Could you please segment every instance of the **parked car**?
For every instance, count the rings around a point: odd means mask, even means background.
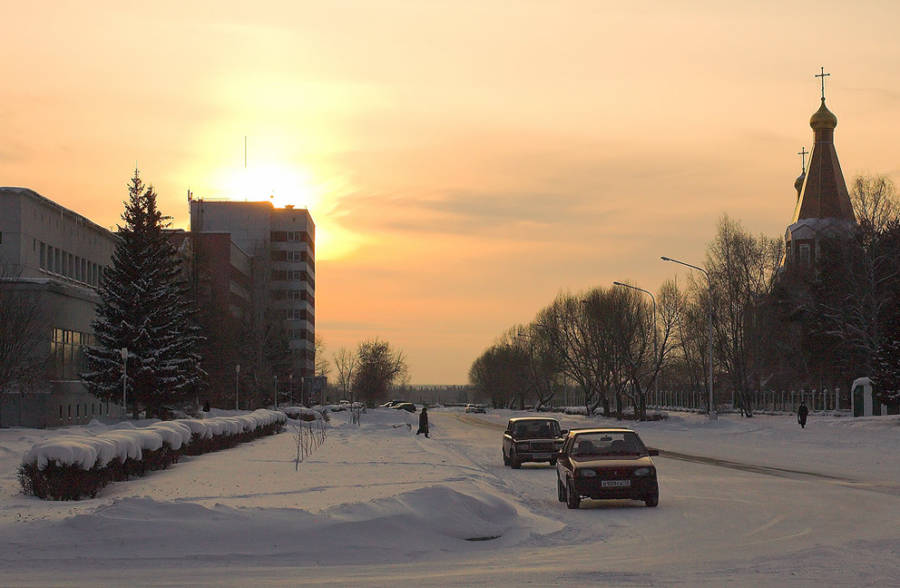
[[[384,407],[388,408],[400,403],[407,402],[407,401],[397,399],[393,399],[388,401],[381,405],[381,407]]]
[[[415,413],[417,410],[414,404],[409,402],[400,402],[392,405],[391,408],[401,410],[405,410],[411,413]]]
[[[555,418],[541,417],[521,417],[510,419],[504,433],[502,451],[504,464],[518,470],[523,462],[548,462],[552,465],[556,464],[558,452],[562,445],[565,432],[560,429],[559,423]]]
[[[657,507],[659,499],[659,492],[656,469],[651,457],[659,454],[658,450],[647,448],[634,431],[620,428],[593,428],[573,430],[568,433],[558,455],[557,466],[557,478],[558,500],[565,503],[570,510],[579,508],[582,498],[601,499],[624,499],[643,500],[648,507]]]
[[[480,405],[474,404],[466,404],[464,411],[466,413],[485,413],[486,411],[484,407]]]

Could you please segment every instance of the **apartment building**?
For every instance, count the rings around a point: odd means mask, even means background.
[[[252,298],[261,302],[252,309],[260,315],[276,316],[289,342],[293,368],[289,376],[300,378],[314,375],[315,299],[315,225],[308,210],[287,206],[278,209],[269,201],[251,202],[195,199],[189,198],[191,234],[228,233],[232,242],[252,258]]]

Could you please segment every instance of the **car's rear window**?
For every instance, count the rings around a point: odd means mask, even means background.
[[[575,436],[570,453],[574,456],[582,456],[591,455],[602,456],[643,454],[647,452],[646,448],[638,436],[632,432],[604,432],[602,433],[582,433]]]
[[[560,432],[558,422],[551,420],[545,421],[521,421],[515,424],[515,433],[516,437],[525,439],[532,438],[545,438],[558,437]]]

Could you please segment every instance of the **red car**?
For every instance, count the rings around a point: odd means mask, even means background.
[[[656,468],[651,457],[659,454],[658,450],[647,448],[636,433],[628,429],[616,428],[573,429],[567,435],[557,459],[557,476],[558,498],[560,502],[565,502],[570,509],[578,509],[583,497],[594,499],[626,499],[643,500],[648,507],[657,507],[659,499],[659,491]]]

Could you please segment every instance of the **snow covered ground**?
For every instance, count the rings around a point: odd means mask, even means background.
[[[0,586],[160,585],[392,585],[409,582],[427,585],[516,585],[520,584],[856,586],[900,584],[900,419],[889,417],[858,419],[812,415],[805,431],[786,416],[724,417],[713,423],[698,415],[673,414],[664,422],[632,423],[649,445],[659,447],[660,507],[652,509],[631,501],[586,501],[581,510],[571,511],[556,500],[554,469],[544,464],[527,464],[519,471],[502,466],[499,432],[512,410],[467,416],[457,409],[432,410],[432,439],[415,435],[417,414],[380,408],[363,414],[361,427],[348,424],[349,412],[333,414],[326,442],[296,469],[296,437],[291,431],[224,451],[185,459],[170,469],[105,487],[96,499],[73,502],[49,502],[22,495],[14,472],[32,444],[59,434],[60,430],[0,429]],[[559,415],[564,427],[615,423],[604,419]],[[65,433],[102,432],[108,425],[65,428]]]

